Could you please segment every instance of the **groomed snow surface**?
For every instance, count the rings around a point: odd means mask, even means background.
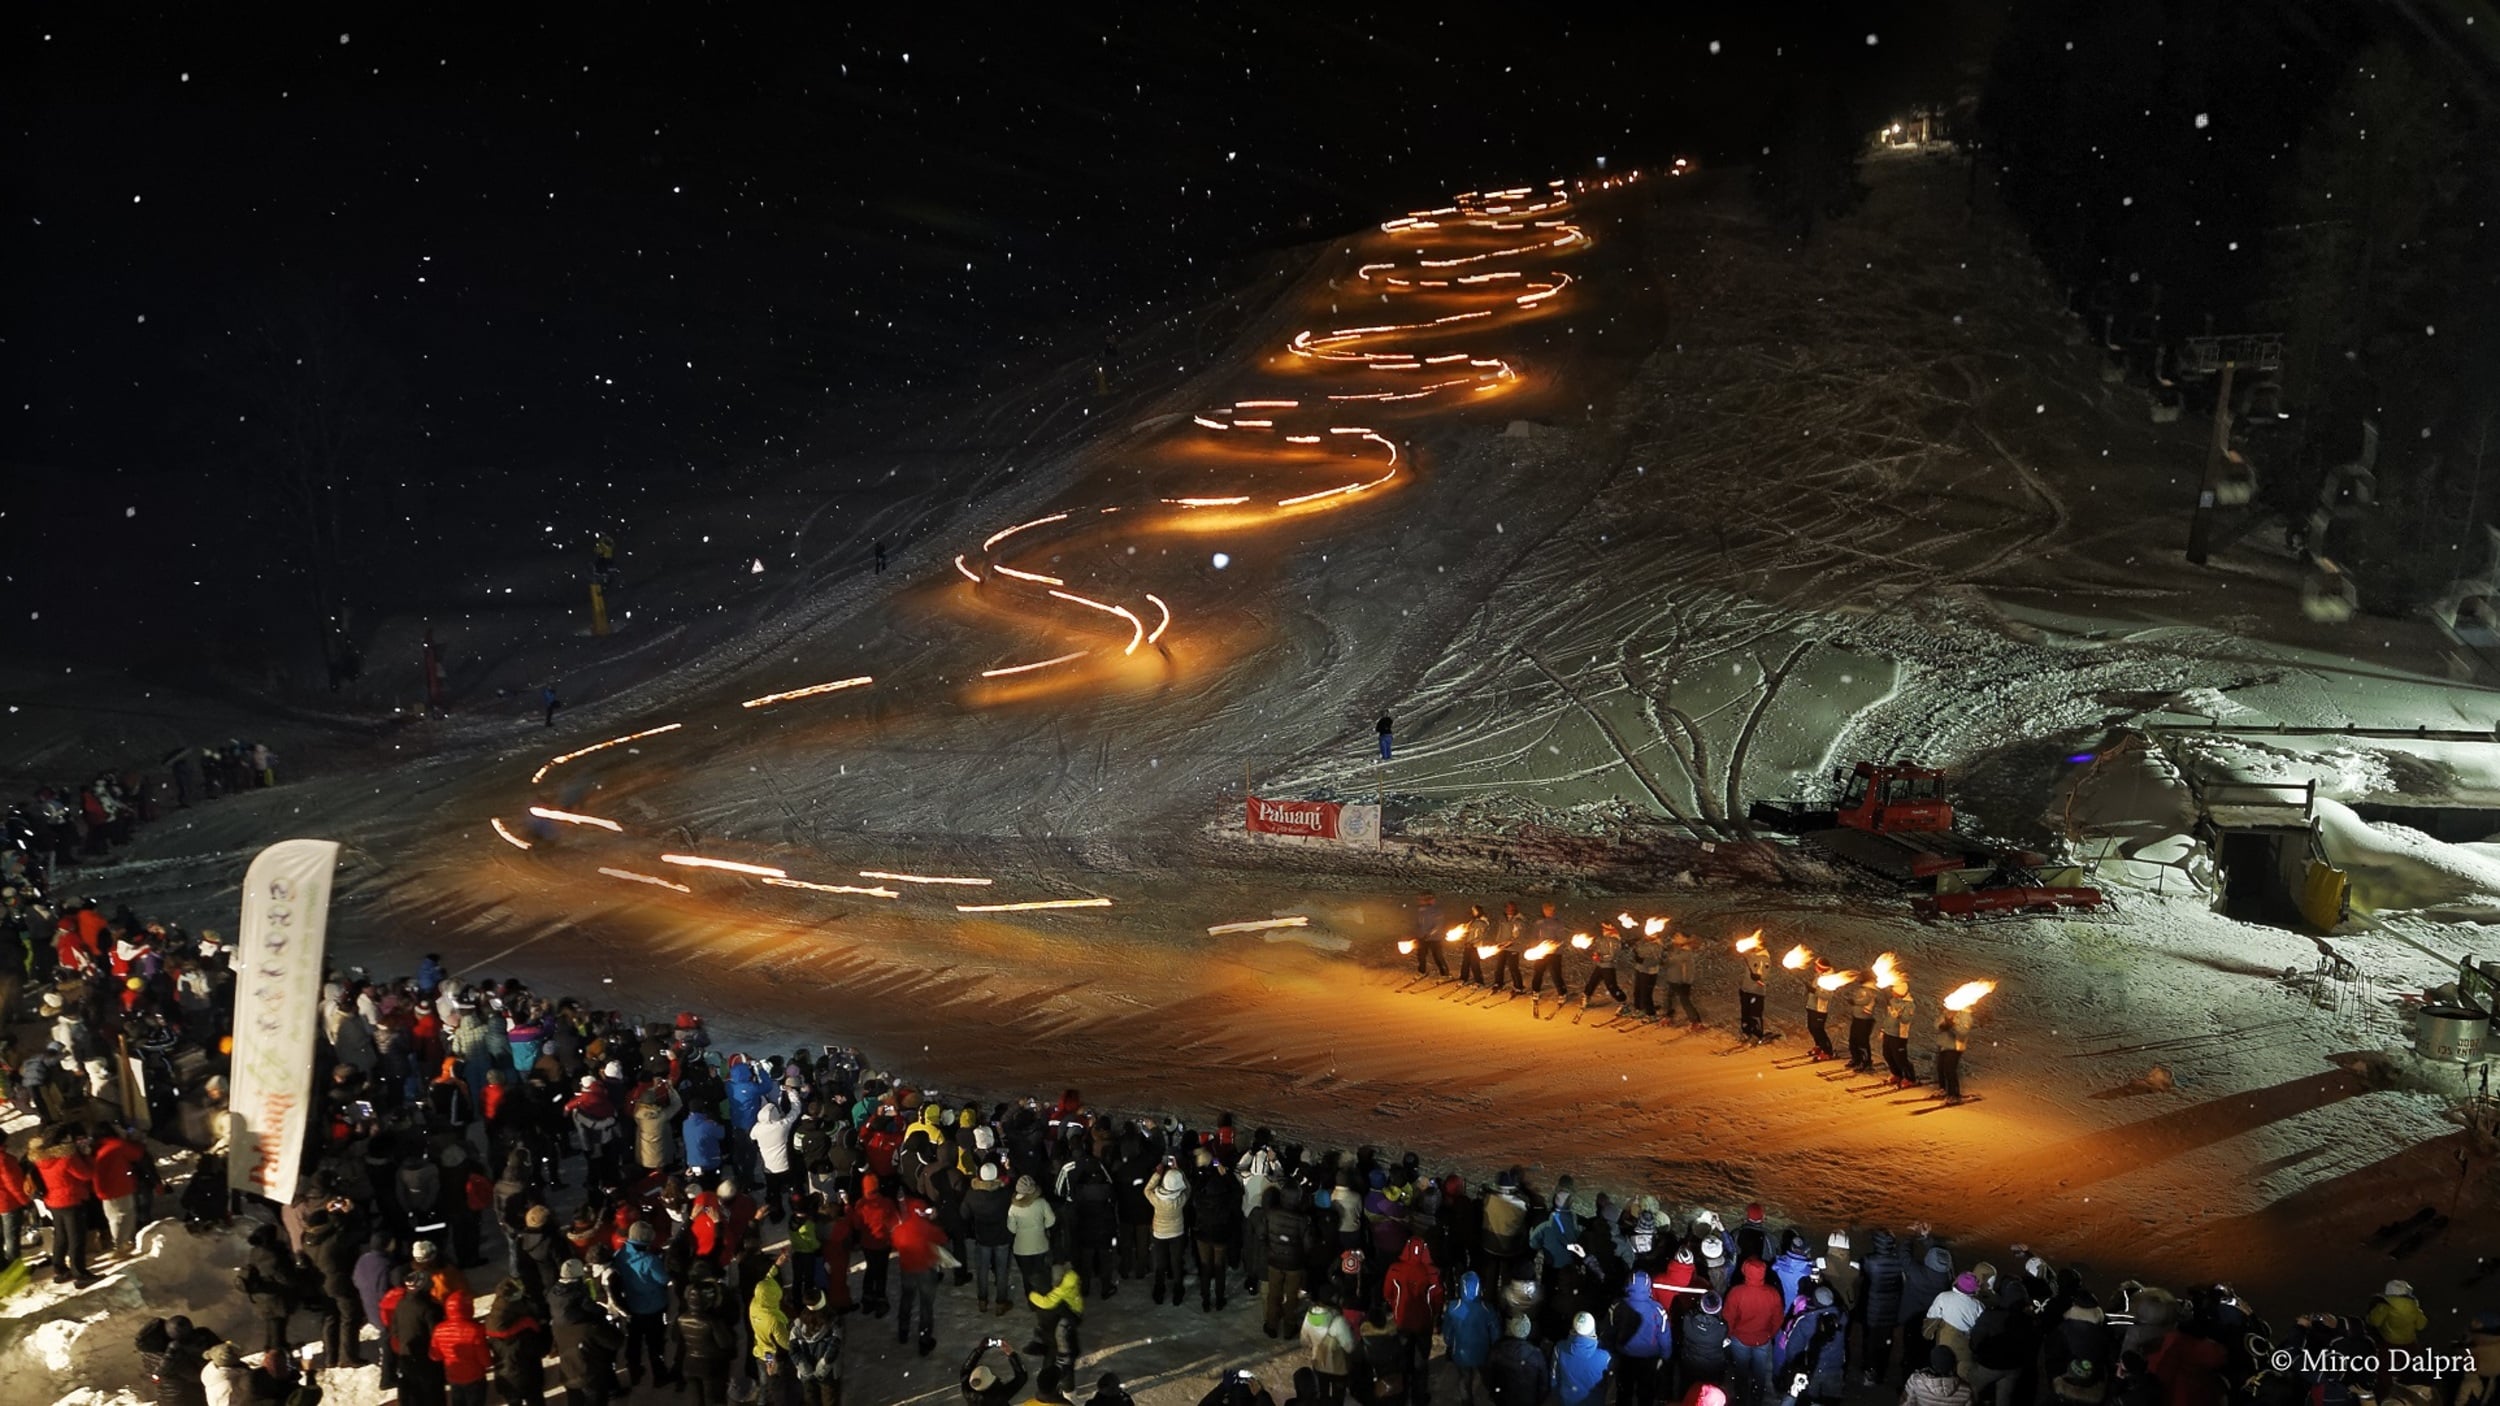
[[[644,636],[550,732],[491,702],[360,745],[297,721],[281,752],[354,759],[161,823],[96,889],[198,925],[229,926],[243,858],[289,833],[350,840],[333,940],[340,959],[397,972],[418,952],[650,1015],[702,1009],[727,1043],[765,1050],[835,1039],[943,1090],[993,1098],[1079,1087],[1096,1108],[1235,1116],[1305,1142],[1402,1148],[1481,1177],[1516,1161],[1596,1187],[1726,1210],[1754,1199],[1814,1228],[1928,1220],[1978,1254],[2020,1239],[2109,1280],[2226,1278],[2270,1314],[2354,1307],[2395,1269],[2366,1231],[2434,1202],[2457,1226],[2404,1264],[2442,1336],[2481,1302],[2453,1287],[2489,1217],[2489,1164],[2451,1120],[2463,1077],[2410,1060],[2407,1000],[2450,976],[2500,899],[2500,855],[2356,816],[2370,803],[2475,804],[2500,793],[2500,764],[2484,746],[2252,734],[2286,726],[2487,731],[2500,699],[2429,625],[2364,616],[2338,627],[2305,620],[2290,563],[2243,545],[2194,570],[2180,559],[2204,426],[2152,426],[2135,391],[2111,386],[2015,234],[1986,211],[1966,222],[1958,171],[1886,158],[1867,209],[1798,252],[1759,226],[1732,185],[1677,181],[1589,204],[1595,244],[1556,314],[1515,335],[1530,386],[1489,414],[1403,426],[1417,479],[1378,504],[1256,536],[1211,536],[1147,569],[1204,630],[1166,682],[968,710],[938,689],[713,728],[725,699],[901,665],[960,679],[1004,654],[994,623],[968,618],[934,546],[788,596],[726,595],[740,628]],[[1953,770],[1965,809],[1991,834],[2101,853],[2115,907],[2092,916],[1922,928],[1898,895],[1749,840],[1737,822],[1750,798],[1796,794],[1857,757],[1907,757]],[[1393,948],[1420,887],[1452,906],[1551,897],[1577,926],[1618,911],[1665,913],[1703,942],[1703,1034],[1414,983]],[[1894,950],[1925,1001],[1966,978],[1995,977],[1966,1067],[1981,1103],[1935,1112],[1794,1068],[1802,993],[1775,988],[1771,1048],[1733,1050],[1733,935],[1758,927],[1854,968]],[[949,901],[830,898],[701,875],[684,898],[598,878],[604,837],[557,834],[524,855],[485,826],[545,799],[526,778],[552,752],[683,716],[702,726],[565,772],[557,801],[715,852],[812,872],[982,873],[1024,891],[1112,896],[1103,912],[958,916]],[[2213,764],[2261,779],[2319,778],[2323,844],[2354,877],[2354,915],[2323,957],[2311,934],[2218,917],[2180,765],[2135,730],[2210,720]],[[1332,244],[1214,366],[1089,442],[1058,444],[984,487],[927,540],[972,539],[1118,474],[1136,422],[1235,398],[1248,367],[1330,298],[1355,257]],[[1244,784],[1262,794],[1387,800],[1390,844],[1375,855],[1256,843],[1238,833]],[[1121,1297],[1088,1337],[1184,1336],[1162,1370],[1210,1359],[1151,1400],[1194,1400],[1216,1363],[1264,1356],[1265,1340]],[[16,1304],[9,1358],[71,1388],[123,1361],[52,1321],[90,1309]],[[183,1240],[147,1301],[199,1311],[224,1289]],[[118,720],[16,740],[27,757],[109,750]],[[1208,937],[1209,925],[1288,914],[1312,919],[1296,933]],[[1371,721],[1398,717],[1398,759],[1377,763]]]

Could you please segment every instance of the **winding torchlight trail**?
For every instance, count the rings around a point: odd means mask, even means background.
[[[989,877],[927,876],[892,872],[864,870],[859,872],[860,877],[886,881],[920,885],[988,886],[995,882]]]
[[[859,676],[786,691],[768,694],[741,702],[742,709],[753,709],[873,684],[873,677]]]
[[[622,833],[623,827],[618,822],[604,818],[535,806],[528,811],[534,817],[556,822],[588,826],[603,829],[613,833]]]
[[[1307,916],[1298,915],[1280,918],[1237,922],[1212,925],[1206,931],[1211,935],[1223,935],[1305,927],[1309,925],[1310,920]]]
[[[1451,344],[1453,339],[1547,307],[1575,285],[1571,276],[1541,261],[1587,249],[1590,237],[1568,217],[1574,190],[1613,189],[1638,177],[1617,175],[1575,187],[1563,181],[1456,195],[1450,204],[1382,222],[1390,257],[1369,259],[1333,285],[1341,294],[1414,310],[1413,315],[1354,325],[1304,328],[1287,339],[1266,375],[1303,391],[1243,398],[1189,417],[1200,442],[1163,456],[1158,469],[1214,468],[1239,480],[1210,490],[1175,491],[1129,502],[1067,507],[998,529],[950,560],[962,592],[987,609],[1023,618],[1051,633],[1099,640],[1037,658],[979,669],[977,679],[1092,678],[1081,665],[1111,668],[1144,652],[1174,668],[1169,637],[1178,614],[1164,596],[1115,580],[1072,585],[1066,574],[1077,548],[1163,533],[1242,529],[1368,500],[1409,472],[1398,442],[1378,425],[1344,419],[1357,406],[1408,412],[1502,394],[1523,385],[1519,369],[1507,357]],[[658,862],[808,892],[896,899],[898,889],[796,879],[780,867],[669,852]],[[741,713],[873,687],[875,676],[863,674],[761,694],[738,704]],[[552,757],[531,774],[532,787],[579,758],[682,730],[685,722],[669,722]],[[1114,900],[1099,897],[954,905],[960,914],[1108,908]],[[911,886],[990,886],[993,879],[861,870],[857,877]],[[528,812],[538,819],[626,835],[619,822],[535,803]],[[630,869],[601,866],[604,876],[690,894],[691,886]],[[1375,376],[1372,384],[1312,391],[1303,377]],[[1214,934],[1304,925],[1306,918],[1216,925]],[[496,835],[521,851],[550,852],[490,817]],[[1127,511],[1116,539],[1102,519]],[[1653,917],[1644,927],[1654,937],[1668,921]]]

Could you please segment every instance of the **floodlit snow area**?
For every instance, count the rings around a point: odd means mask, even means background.
[[[400,973],[423,953],[648,1018],[699,1009],[729,1048],[851,1043],[912,1079],[986,1100],[1077,1087],[1094,1108],[1234,1117],[1319,1146],[1373,1144],[1485,1177],[1507,1164],[1722,1212],[1754,1199],[1812,1228],[1926,1221],[1982,1254],[2013,1242],[2163,1283],[2222,1275],[2273,1313],[2349,1303],[2388,1276],[2383,1254],[2342,1251],[2425,1202],[2488,1226],[2488,1162],[2455,1121],[2465,1076],[2412,1058],[2410,1001],[2452,976],[2500,910],[2500,838],[2435,839],[2370,807],[2499,808],[2499,696],[2426,622],[2304,619],[2288,564],[2251,546],[2181,561],[2203,426],[2155,424],[2097,365],[2018,238],[1987,215],[1966,224],[1955,170],[1878,158],[1871,205],[1800,253],[1761,228],[1734,186],[1660,181],[1584,198],[1565,292],[1463,348],[1516,366],[1519,383],[1477,405],[1359,412],[1399,446],[1402,477],[1334,509],[1035,531],[1049,546],[971,553],[994,532],[1122,498],[1297,494],[1326,474],[1172,446],[1193,413],[1348,385],[1279,353],[1297,330],[1350,318],[1375,235],[1324,243],[1210,365],[1003,476],[974,472],[888,573],[717,587],[736,608],[617,638],[603,675],[550,726],[484,700],[295,780],[161,823],[95,889],[192,924],[228,925],[244,856],[288,834],[344,839],[335,959]],[[1920,924],[1900,891],[1754,831],[1752,801],[1811,794],[1860,758],[1942,766],[1969,821],[1992,837],[2092,858],[2110,907],[2070,916]],[[1699,941],[1702,1030],[1617,1017],[1612,1001],[1561,1005],[1420,979],[1395,948],[1425,887],[1447,913],[1548,900],[1581,929],[1619,912],[1666,918]],[[1736,1044],[1733,938],[1755,928],[1853,970],[1895,952],[1922,1005],[1974,978],[2001,983],[1979,1008],[1961,1107],[1802,1063],[1804,981],[1773,971],[1769,1046]],[[39,1370],[83,1402],[120,1402],[134,1316],[179,1306],[232,1333],[215,1243],[158,1231],[149,1257],[79,1298],[13,1298],[2,1370]],[[2209,782],[2286,782],[2351,887],[2351,917],[2329,934],[2223,916],[2208,826],[2234,819]],[[1165,1382],[1141,1400],[1194,1400],[1216,1364],[1267,1361],[1243,1336],[1121,1298],[1087,1332]],[[1244,834],[1243,794],[1384,804],[1378,850],[1281,842]],[[1036,617],[1016,572],[1058,580],[1042,601],[1165,602],[1172,634],[1124,653],[1131,623],[1084,604]],[[2433,1241],[2405,1271],[2426,1284],[2492,1247],[2460,1232]],[[871,1376],[859,1400],[905,1399],[952,1383]],[[857,675],[874,685],[748,706]],[[1086,663],[1012,672],[1081,649]],[[1289,916],[1304,926],[1209,932]]]

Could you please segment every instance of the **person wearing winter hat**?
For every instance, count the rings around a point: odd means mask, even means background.
[[[1931,1351],[1927,1367],[1909,1377],[1901,1397],[1901,1406],[1972,1406],[1971,1388],[1957,1375],[1957,1358],[1952,1349],[1938,1344]]]
[[[1747,1259],[1760,1259],[1767,1263],[1774,1257],[1774,1251],[1768,1240],[1769,1229],[1765,1209],[1758,1201],[1745,1206],[1743,1218],[1734,1232],[1734,1258],[1740,1262]]]
[[[1730,1336],[1731,1377],[1735,1395],[1741,1402],[1758,1403],[1767,1395],[1775,1366],[1774,1341],[1784,1318],[1784,1307],[1766,1265],[1756,1258],[1740,1260],[1736,1283],[1725,1291],[1723,1313]]]
[[[1313,1302],[1305,1315],[1298,1339],[1309,1354],[1309,1365],[1319,1378],[1319,1400],[1333,1406],[1344,1402],[1356,1360],[1356,1333],[1343,1314],[1323,1296]]]
[[[666,1314],[676,1301],[672,1279],[666,1257],[658,1246],[656,1225],[639,1218],[628,1226],[624,1242],[611,1262],[608,1286],[611,1298],[623,1314],[626,1339],[623,1361],[630,1381],[638,1385],[644,1378],[646,1355],[650,1376],[657,1385],[668,1385],[676,1379],[664,1363],[664,1351],[667,1341]]]
[[[1836,1406],[1846,1396],[1847,1314],[1830,1285],[1814,1283],[1783,1326],[1775,1347],[1778,1380],[1805,1383],[1801,1396],[1810,1401]]]
[[[1826,1252],[1816,1262],[1816,1274],[1819,1279],[1833,1288],[1842,1307],[1850,1313],[1854,1322],[1861,1299],[1863,1270],[1852,1256],[1851,1238],[1847,1230],[1836,1230],[1828,1234]]]
[[[1676,1329],[1676,1351],[1682,1381],[1689,1386],[1700,1383],[1720,1384],[1725,1381],[1730,1360],[1729,1351],[1732,1341],[1724,1319],[1725,1306],[1721,1295],[1715,1292],[1703,1292],[1694,1303],[1692,1309],[1682,1315]]]
[[[919,1318],[918,1341],[923,1357],[935,1350],[935,1296],[942,1283],[949,1256],[949,1238],[934,1217],[934,1207],[911,1199],[891,1232],[899,1290],[896,1301],[896,1342],[908,1341],[915,1308]]]
[[[1135,1399],[1125,1388],[1120,1377],[1116,1373],[1105,1371],[1098,1377],[1094,1393],[1085,1401],[1085,1406],[1135,1406]]]
[[[1535,1406],[1544,1399],[1551,1376],[1550,1365],[1545,1353],[1531,1340],[1532,1322],[1525,1314],[1509,1318],[1502,1339],[1492,1347],[1482,1375],[1494,1406]]]
[[[959,1386],[966,1406],[1008,1406],[1021,1391],[1028,1377],[1027,1370],[1016,1352],[997,1339],[990,1339],[977,1346],[959,1371]],[[985,1360],[993,1354],[1004,1356],[1008,1374],[1003,1376]]]
[[[1835,1054],[1828,1026],[1829,1014],[1833,999],[1833,990],[1823,985],[1823,978],[1831,976],[1834,970],[1828,959],[1818,956],[1813,959],[1806,989],[1808,998],[1807,1027],[1813,1046],[1809,1058],[1816,1063],[1833,1059]]]
[[[1955,1276],[1949,1285],[1933,1297],[1921,1325],[1921,1335],[1927,1341],[1953,1354],[1956,1374],[1968,1380],[1971,1357],[1969,1335],[1986,1307],[1980,1301],[1982,1280],[1977,1273],[1965,1271]]]
[[[1048,1268],[1058,1216],[1050,1201],[1042,1195],[1039,1183],[1032,1176],[1020,1176],[1016,1180],[1006,1214],[1011,1236],[1011,1252],[1027,1293],[1044,1292],[1049,1286]]]
[[[1462,1406],[1473,1406],[1479,1376],[1486,1365],[1498,1337],[1499,1321],[1493,1308],[1483,1300],[1480,1276],[1470,1270],[1461,1276],[1459,1297],[1448,1305],[1441,1316],[1440,1331],[1459,1379]]]
[[[1596,1320],[1590,1312],[1579,1312],[1573,1319],[1571,1336],[1557,1349],[1555,1361],[1555,1399],[1562,1406],[1592,1406],[1603,1401],[1604,1386],[1612,1363],[1612,1355],[1598,1343]]]
[[[1729,1286],[1731,1266],[1728,1261],[1724,1237],[1718,1234],[1704,1235],[1699,1244],[1699,1279],[1713,1289],[1725,1293]]]
[[[1016,1235],[1009,1219],[1015,1196],[1003,1182],[997,1162],[981,1162],[976,1175],[960,1200],[962,1217],[969,1231],[971,1267],[980,1311],[1004,1315],[1012,1298],[1009,1269]]]
[[[1168,1284],[1171,1304],[1182,1305],[1189,1259],[1187,1242],[1185,1212],[1190,1196],[1188,1177],[1177,1166],[1167,1166],[1150,1180],[1145,1197],[1151,1213],[1149,1253],[1154,1283],[1152,1294],[1156,1304],[1164,1303]]]
[[[2366,1317],[2372,1336],[2383,1346],[2394,1348],[2411,1347],[2428,1327],[2427,1317],[2414,1295],[2413,1286],[2403,1279],[2394,1279],[2387,1282],[2380,1296],[2373,1300]]]
[[[200,1386],[200,1392],[191,1398],[210,1406],[243,1406],[253,1400],[252,1381],[254,1374],[239,1348],[231,1342],[219,1342],[207,1350],[203,1366],[194,1379]],[[176,1382],[166,1381],[160,1385],[163,1400],[183,1400],[183,1396],[174,1393]]]

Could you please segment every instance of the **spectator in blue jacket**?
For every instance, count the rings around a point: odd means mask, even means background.
[[[1582,1312],[1575,1316],[1572,1335],[1556,1350],[1554,1388],[1560,1406],[1582,1406],[1601,1401],[1613,1356],[1598,1343],[1596,1319],[1590,1313]]]
[[[1480,1277],[1472,1271],[1462,1276],[1459,1298],[1443,1312],[1442,1335],[1459,1378],[1462,1406],[1473,1406],[1478,1376],[1488,1359],[1498,1335],[1498,1319],[1493,1309],[1482,1301]]]

